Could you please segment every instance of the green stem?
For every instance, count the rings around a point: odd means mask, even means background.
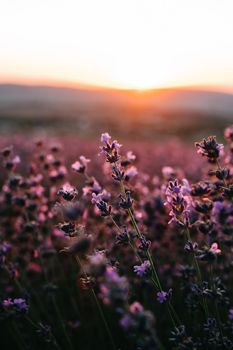
[[[155,285],[158,291],[163,291],[160,281],[159,277],[156,270],[155,265],[152,258],[151,253],[148,249],[146,252],[146,254],[148,259],[150,263],[154,277],[156,282],[154,282]],[[131,209],[128,209],[127,212],[129,213],[131,220],[132,224],[136,231],[139,238],[142,236],[135,219]],[[167,305],[167,309],[171,320],[174,327],[176,327],[176,323],[173,318],[171,309],[170,308],[171,304],[169,302]],[[179,319],[176,313],[175,314],[178,320]],[[173,307],[173,314],[174,312],[175,311]]]
[[[215,299],[214,304],[215,310],[217,321],[221,336],[221,338],[223,346],[224,346],[224,339],[223,335],[222,324],[219,312],[218,307],[217,301]],[[211,264],[210,266],[210,272],[211,284],[213,290],[214,288],[214,283],[213,268]]]
[[[92,179],[92,177],[88,175],[86,171],[85,170],[84,175],[88,181],[91,181]]]
[[[129,244],[131,247],[134,253],[137,257],[141,264],[142,262],[143,264],[143,261],[137,251],[135,247],[131,241],[129,237]],[[110,217],[113,223],[119,231],[121,233],[120,227],[119,227],[111,215]],[[159,287],[157,283],[153,278],[152,276],[151,280],[154,285],[158,290],[159,288]]]
[[[68,347],[70,350],[74,350],[72,343],[66,331],[65,325],[63,319],[62,319],[60,311],[56,302],[56,300],[53,296],[52,299],[52,300],[55,311],[56,312],[61,325],[62,330],[67,343]],[[49,283],[49,281],[47,273],[45,268],[43,259],[40,254],[40,256],[39,256],[42,268],[43,273],[47,284]]]
[[[139,238],[141,237],[141,233],[139,229],[136,221],[133,214],[131,209],[127,209],[127,211],[131,219],[132,223],[132,224],[134,227],[136,231]]]
[[[193,252],[192,255],[196,271],[197,271],[198,280],[200,285],[204,284],[203,283],[201,271],[196,257],[195,252]],[[208,308],[206,301],[206,298],[202,295],[202,299],[204,311],[206,319],[210,318],[209,317],[209,313]],[[190,234],[189,229],[186,225],[185,228],[185,230],[188,242],[189,241],[191,241],[191,237]]]
[[[97,305],[98,309],[100,313],[106,328],[108,328],[108,326],[103,313],[101,306],[100,306],[97,298],[95,293],[93,289],[92,288],[92,292]],[[141,263],[143,263],[143,262],[140,256],[137,252],[129,237],[129,244],[135,254]],[[110,218],[112,222],[115,226],[119,232],[120,234],[121,232],[121,230],[119,226],[114,219],[112,215],[110,215]],[[160,350],[165,350],[165,349],[163,345],[160,340],[159,340],[157,336],[156,339],[157,345],[158,345]],[[158,289],[158,286],[154,279],[152,277],[152,281],[156,288]],[[80,265],[80,261],[79,259],[79,263]]]
[[[152,280],[153,282],[158,291],[163,291],[160,281],[159,277],[156,270],[151,254],[151,252],[147,248],[146,254],[151,266],[152,270],[155,279],[154,282],[152,277]],[[138,226],[132,211],[131,208],[130,208],[126,210],[127,212],[130,217],[132,224],[137,234],[138,238],[141,238],[142,236],[141,232]],[[179,319],[173,307],[171,310],[171,305],[170,301],[167,305],[167,309],[171,320],[174,327],[176,327],[176,323],[172,315],[172,311],[174,313],[177,319],[178,320],[180,320]],[[125,188],[123,182],[121,181],[120,183],[123,194],[125,197]],[[179,321],[179,324],[181,324]]]
[[[54,297],[52,297],[53,304],[59,320],[61,325],[62,330],[69,348],[72,350],[74,350],[72,343],[66,331],[65,325],[63,320],[61,314]]]
[[[114,350],[117,350],[117,348],[116,346],[110,330],[104,314],[101,306],[95,292],[93,288],[91,288],[91,292],[95,301],[96,304],[100,315],[103,322],[108,335],[111,343]],[[78,256],[76,254],[75,258],[82,270],[86,278],[88,277],[84,269],[83,268],[82,264]]]

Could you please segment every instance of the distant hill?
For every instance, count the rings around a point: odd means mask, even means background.
[[[163,89],[143,91],[104,89],[81,89],[41,86],[29,86],[5,84],[0,86],[0,113],[16,109],[16,112],[20,113],[20,109],[31,109],[34,105],[35,113],[39,109],[50,109],[50,111],[61,109],[69,113],[69,109],[76,110],[87,110],[102,106],[114,109],[126,106],[134,108],[151,108],[161,111],[182,111],[186,110],[211,113],[218,115],[228,116],[233,115],[233,94],[187,89]]]
[[[13,85],[9,84],[0,84],[0,122],[4,130],[26,128],[44,128],[49,127],[54,130],[55,128],[71,132],[75,124],[76,130],[90,134],[104,129],[122,133],[135,135],[135,130],[146,137],[155,133],[164,133],[183,134],[210,128],[213,132],[217,131],[233,121],[233,94],[189,89],[163,89],[143,91],[108,89],[101,88],[97,89],[79,88],[80,89],[58,87]]]

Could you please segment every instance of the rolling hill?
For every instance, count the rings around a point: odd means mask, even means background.
[[[26,127],[35,129],[42,128],[50,130],[54,129],[69,132],[73,131],[74,125],[77,132],[92,134],[106,128],[117,133],[134,134],[136,129],[139,134],[148,137],[154,133],[183,134],[192,132],[196,133],[209,127],[215,133],[221,128],[233,121],[233,94],[191,89],[163,89],[143,91],[129,90],[120,90],[97,88],[72,88],[2,84],[0,88],[0,120],[3,131],[14,129],[19,130]]]

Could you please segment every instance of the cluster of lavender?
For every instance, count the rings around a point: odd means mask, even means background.
[[[82,155],[70,167],[71,171],[66,167],[59,146],[46,147],[42,142],[38,142],[27,173],[19,176],[20,157],[14,154],[12,147],[2,149],[2,163],[6,174],[0,195],[1,208],[0,213],[1,228],[0,237],[0,321],[8,336],[13,333],[11,340],[6,336],[6,344],[14,344],[15,348],[36,349],[42,344],[50,349],[73,349],[79,346],[83,349],[175,349],[233,349],[232,337],[233,333],[232,267],[233,231],[233,126],[225,130],[226,146],[218,143],[215,137],[211,136],[195,144],[198,153],[204,157],[202,172],[194,175],[199,181],[190,184],[181,169],[167,165],[162,168],[161,176],[157,174],[139,172],[136,167],[137,158],[133,152],[121,153],[122,146],[107,133],[101,135],[100,159],[104,158],[101,175],[91,176],[91,160]]]

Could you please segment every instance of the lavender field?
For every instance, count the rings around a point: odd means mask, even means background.
[[[233,0],[48,0],[1,0],[0,13],[0,297],[0,350],[233,350],[233,39]]]
[[[233,226],[233,126],[228,126],[222,133],[221,141],[210,135],[193,143],[171,138],[164,142],[157,141],[117,140],[106,131],[99,135],[98,140],[72,136],[36,137],[24,134],[1,136],[0,215],[0,326],[2,349],[117,350],[176,350],[233,349],[233,276],[232,272]]]

